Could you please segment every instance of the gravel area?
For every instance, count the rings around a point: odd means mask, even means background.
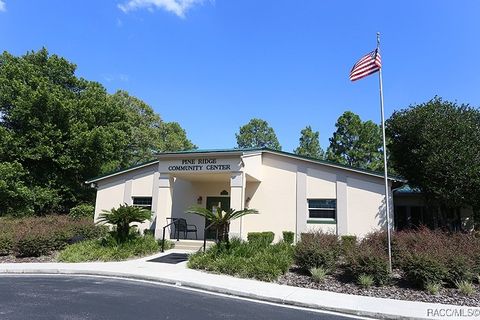
[[[13,255],[4,256],[0,256],[0,263],[25,263],[46,262],[56,262],[56,258],[58,254],[58,252],[51,253],[53,254],[37,257],[16,257]]]
[[[350,294],[404,300],[417,301],[457,305],[478,307],[480,304],[480,285],[476,284],[476,292],[470,296],[466,296],[460,293],[457,289],[451,288],[442,288],[438,295],[431,295],[424,291],[410,287],[405,282],[401,280],[398,274],[394,278],[391,285],[379,287],[375,286],[368,289],[363,289],[354,283],[341,272],[327,276],[324,282],[318,283],[312,281],[309,275],[297,268],[293,268],[277,280],[277,283],[293,286]]]

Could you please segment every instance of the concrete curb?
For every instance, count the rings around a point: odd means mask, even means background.
[[[0,275],[67,275],[90,276],[98,276],[111,277],[134,280],[143,280],[161,283],[183,287],[202,290],[210,292],[251,299],[260,301],[293,306],[307,308],[322,311],[326,311],[363,317],[369,317],[377,319],[426,319],[424,318],[414,318],[406,316],[402,316],[378,312],[360,311],[352,309],[334,307],[313,303],[306,303],[295,300],[283,299],[256,294],[252,292],[248,293],[236,290],[228,289],[217,286],[200,284],[189,281],[179,281],[158,276],[139,275],[128,273],[103,271],[99,270],[98,271],[75,269],[18,269],[14,270],[0,269]]]

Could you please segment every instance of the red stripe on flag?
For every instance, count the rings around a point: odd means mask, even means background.
[[[353,67],[350,73],[350,77],[349,77],[351,81],[355,81],[374,73],[378,71],[382,66],[381,61],[381,57],[377,50],[374,50],[361,58]]]

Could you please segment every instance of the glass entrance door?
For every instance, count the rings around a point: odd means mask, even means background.
[[[230,209],[230,197],[207,197],[206,206],[207,209],[210,210],[215,213],[219,210],[223,210],[225,211],[229,209]],[[206,239],[210,240],[214,240],[216,237],[216,231],[214,228],[210,228],[210,229],[206,231],[205,235],[204,235]],[[207,227],[212,222],[208,219],[205,219],[205,227]]]

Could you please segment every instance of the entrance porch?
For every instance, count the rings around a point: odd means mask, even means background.
[[[163,233],[163,228],[167,225],[174,219],[185,219],[188,225],[194,225],[197,230],[197,239],[200,240],[206,239],[211,240],[215,239],[215,234],[213,230],[207,230],[205,233],[205,227],[209,224],[203,217],[193,214],[187,214],[186,211],[190,206],[195,205],[212,210],[225,210],[231,208],[238,210],[244,209],[246,204],[246,199],[245,197],[247,181],[252,181],[254,180],[243,172],[233,172],[193,173],[189,172],[171,173],[160,173],[158,181],[158,193],[152,198],[152,208],[155,208],[154,212],[155,216],[155,236],[162,239]],[[242,237],[242,218],[232,221],[230,228],[230,236],[235,237]],[[177,239],[173,225],[165,229],[165,239]],[[188,239],[196,239],[194,231],[187,233]],[[183,239],[185,234],[181,230],[179,239]]]

